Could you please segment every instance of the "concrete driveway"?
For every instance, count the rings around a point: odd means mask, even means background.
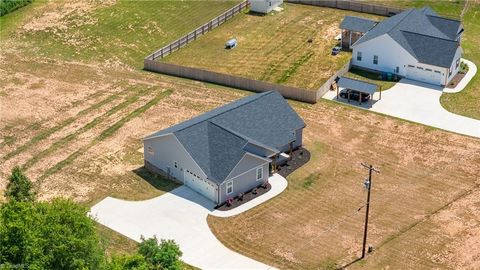
[[[204,269],[274,269],[274,268],[239,254],[225,247],[212,233],[207,223],[208,214],[225,217],[239,214],[281,193],[287,186],[287,180],[276,173],[268,179],[272,187],[270,191],[239,207],[228,211],[222,211],[214,210],[214,204],[207,199],[186,186],[181,186],[168,193],[152,199],[143,201],[126,201],[108,197],[94,206],[89,213],[100,223],[136,241],[140,241],[140,236],[151,237],[155,235],[160,239],[174,239],[180,246],[183,253],[182,260],[191,265]]]
[[[477,120],[452,113],[444,109],[440,103],[440,97],[444,88],[407,79],[402,79],[391,88],[382,92],[382,97],[379,101],[379,93],[374,93],[374,104],[366,103],[359,105],[356,101],[351,101],[351,105],[393,116],[445,130],[474,137],[480,138],[480,120]],[[336,94],[333,90],[323,96],[324,99],[336,100]],[[340,98],[338,102],[347,102]]]

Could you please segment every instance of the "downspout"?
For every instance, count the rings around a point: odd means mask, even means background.
[[[217,184],[217,206],[221,205],[220,204],[220,185]]]

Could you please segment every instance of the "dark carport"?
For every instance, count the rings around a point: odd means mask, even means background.
[[[357,91],[363,94],[369,94],[370,96],[370,101],[373,102],[373,96],[374,94],[377,90],[378,86],[375,84],[369,83],[362,81],[354,79],[344,77],[340,77],[337,83],[337,100],[339,96],[339,87],[347,89],[348,93],[348,100],[350,103],[350,91],[348,90],[352,90]],[[359,94],[359,101],[361,105],[361,98]],[[381,98],[381,91],[380,93],[380,100]]]

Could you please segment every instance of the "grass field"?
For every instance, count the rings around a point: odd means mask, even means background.
[[[430,220],[436,218],[434,213],[465,192],[474,189],[478,190],[480,170],[475,164],[480,164],[480,141],[446,133],[426,127],[418,126],[362,111],[351,112],[350,108],[331,103],[312,106],[295,107],[306,122],[305,144],[312,154],[312,160],[288,178],[289,186],[278,198],[238,216],[226,219],[209,217],[209,224],[219,239],[230,248],[249,256],[283,269],[324,269],[335,263],[337,267],[352,261],[359,255],[363,231],[364,209],[357,211],[365,202],[366,194],[362,185],[368,172],[360,166],[360,162],[367,162],[379,167],[381,174],[374,175],[369,242],[383,257],[370,265],[365,269],[378,269],[388,266],[392,269],[431,269],[455,267],[455,263],[470,265],[474,260],[460,262],[459,254],[468,230],[449,233],[438,230],[434,233],[426,231],[432,223],[440,227],[445,226],[440,222]],[[446,216],[445,221],[454,222],[458,216]],[[480,242],[478,235],[472,237],[471,242]],[[480,202],[477,197],[469,207],[473,207]],[[444,254],[446,245],[452,253]],[[410,238],[408,242],[401,241],[406,237]],[[470,226],[480,225],[480,220]],[[469,227],[474,232],[479,228]],[[371,257],[376,258],[376,252]]]
[[[332,49],[338,42],[333,38],[340,33],[338,26],[345,15],[359,15],[371,18],[380,18],[375,16],[345,11],[303,5],[283,4],[284,10],[270,15],[261,16],[244,13],[238,15],[231,20],[184,48],[160,60],[165,62],[195,67],[260,80],[308,89],[316,90],[348,60],[351,54],[347,52],[343,52],[336,56],[330,55]],[[224,43],[231,38],[237,38],[238,46],[231,50],[224,50]],[[312,43],[307,42],[309,38],[313,39]]]
[[[143,56],[195,27],[185,21],[202,22],[234,4],[219,2],[217,7],[206,2],[188,1],[152,1],[134,5],[130,2],[91,4],[87,2],[54,1],[50,2],[36,1],[30,5],[0,18],[0,77],[0,192],[5,186],[5,179],[14,165],[27,165],[27,175],[36,182],[40,199],[46,200],[59,196],[68,197],[89,206],[108,196],[138,200],[155,197],[178,186],[142,171],[141,138],[152,132],[172,125],[249,94],[242,91],[140,71]],[[377,269],[388,266],[392,269],[419,268],[478,268],[480,224],[479,212],[480,141],[322,100],[314,106],[291,101],[293,107],[307,123],[304,138],[306,146],[313,154],[312,161],[289,177],[289,188],[279,197],[238,217],[223,219],[208,218],[213,231],[228,247],[267,263],[284,268],[302,269],[327,267],[351,261],[357,255],[361,238],[363,209],[357,213],[365,198],[362,186],[365,173],[358,164],[363,161],[378,165],[382,172],[376,175],[372,197],[370,242],[376,248],[365,263],[353,264],[353,268]],[[109,253],[126,253],[134,247],[135,243],[99,225],[99,230],[107,243]],[[152,24],[157,24],[158,37],[148,30]],[[142,20],[139,14],[150,14],[149,20]]]

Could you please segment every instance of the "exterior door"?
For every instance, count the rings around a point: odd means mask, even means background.
[[[214,202],[218,201],[217,200],[216,198],[217,192],[216,186],[214,185],[202,178],[194,175],[192,172],[184,170],[184,183],[195,191],[199,193]]]

